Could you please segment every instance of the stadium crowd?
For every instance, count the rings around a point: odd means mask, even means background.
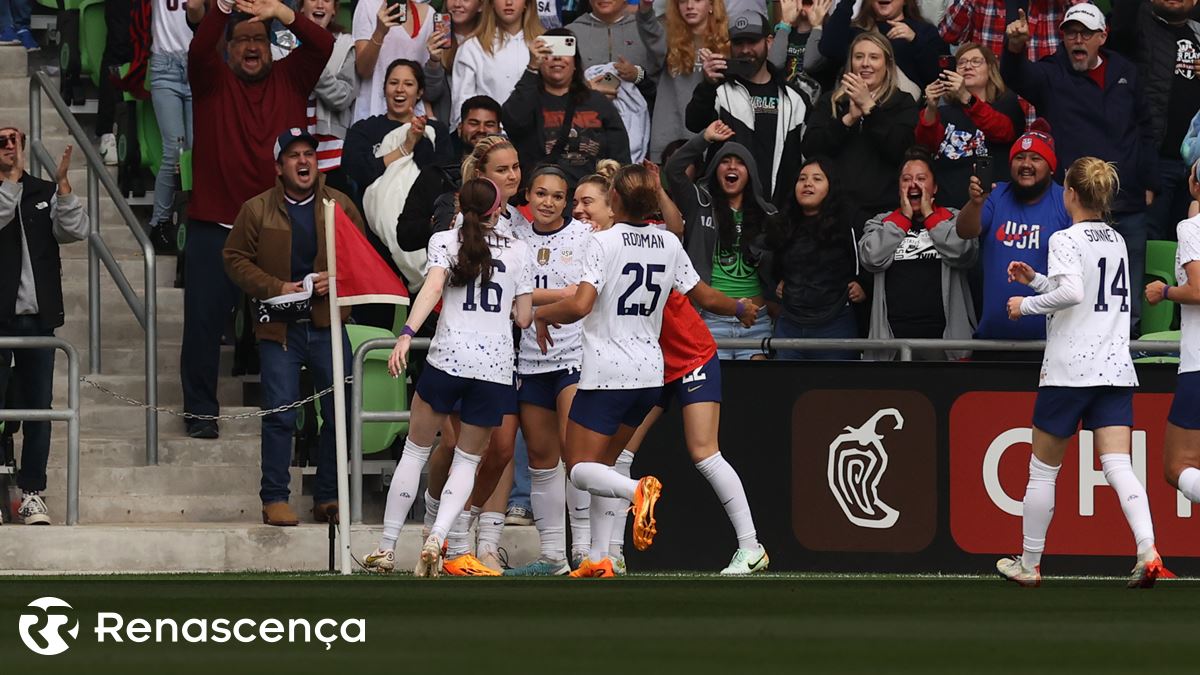
[[[191,149],[194,184],[188,210],[181,379],[186,413],[216,415],[221,327],[244,293],[259,302],[296,292],[327,293],[320,195],[335,198],[414,293],[425,283],[430,239],[462,218],[457,193],[464,182],[483,177],[495,184],[513,229],[576,221],[598,228],[612,223],[606,182],[618,166],[642,164],[657,178],[657,223],[678,237],[701,282],[740,302],[736,317],[701,308],[700,315],[713,337],[1045,339],[1045,322],[1032,316],[1009,322],[1006,301],[1033,291],[1008,277],[1012,260],[1045,270],[1049,236],[1073,224],[1063,205],[1063,172],[1078,158],[1092,156],[1115,164],[1121,185],[1108,217],[1128,245],[1132,331],[1137,335],[1147,240],[1173,239],[1177,222],[1196,212],[1186,176],[1200,155],[1200,23],[1196,0],[1112,0],[1101,5],[1065,0],[649,0],[627,4],[616,0],[447,0],[435,3],[357,0],[349,27],[338,23],[341,0],[132,0],[128,30],[110,31],[110,49],[134,55],[123,86],[149,94],[162,132],[165,157],[155,185],[151,237],[161,252],[174,253],[169,218],[181,152]],[[481,518],[480,559],[494,570],[500,526],[532,523],[526,438],[513,424],[499,467],[482,467],[468,515]],[[258,326],[265,408],[297,398],[300,364],[328,361],[327,308],[314,301],[310,315]],[[288,416],[263,427],[263,520],[277,526],[300,521],[287,503]],[[719,351],[721,359],[890,359],[894,353],[767,349]],[[336,519],[330,462],[321,461],[314,518]],[[393,328],[391,307],[356,307],[352,321]],[[0,317],[0,335],[20,330],[23,303]],[[189,420],[189,436],[218,438],[216,421]],[[450,457],[428,458],[444,481]],[[26,295],[12,282],[3,309]],[[573,538],[587,539],[586,524],[572,520]],[[0,39],[27,29],[0,24]],[[416,333],[434,335],[436,313]],[[1022,358],[1015,354],[975,353],[974,358]],[[111,120],[101,115],[99,133],[112,134]],[[331,438],[322,438],[322,458],[332,457]],[[409,375],[419,378],[421,356],[415,354]],[[515,455],[516,469],[506,474],[507,454]]]

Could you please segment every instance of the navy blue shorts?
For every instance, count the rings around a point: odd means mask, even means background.
[[[517,394],[519,403],[527,403],[551,410],[557,410],[557,399],[560,393],[567,387],[578,384],[580,380],[580,370],[576,368],[570,368],[550,372],[518,376]]]
[[[450,375],[428,364],[417,383],[417,394],[437,412],[443,414],[459,413],[462,422],[481,427],[494,427],[500,424],[504,415],[517,413],[516,392],[514,386]]]
[[[621,425],[637,428],[652,409],[661,400],[662,387],[619,390],[580,390],[576,393],[569,415],[569,419],[592,431],[608,436],[614,435]]]
[[[1066,438],[1073,436],[1081,423],[1086,431],[1112,426],[1133,426],[1133,387],[1098,386],[1090,387],[1066,387],[1048,386],[1039,388],[1033,416],[1033,424],[1040,429],[1057,437]]]
[[[1180,374],[1177,380],[1177,385],[1168,417],[1168,422],[1180,428],[1191,430],[1200,430],[1200,371],[1193,371]]]
[[[681,406],[685,407],[694,403],[711,402],[721,403],[721,395],[722,383],[719,357],[715,353],[712,358],[703,365],[680,378],[665,384],[662,391],[662,396],[658,405],[664,410],[668,410],[673,399],[678,398]]]

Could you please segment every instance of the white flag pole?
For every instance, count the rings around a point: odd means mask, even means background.
[[[333,382],[334,420],[336,445],[339,531],[340,573],[346,575],[352,574],[351,533],[347,444],[344,357],[342,335],[341,309],[337,301],[336,251],[335,236],[335,213],[333,200],[324,200],[324,212],[329,298]]]

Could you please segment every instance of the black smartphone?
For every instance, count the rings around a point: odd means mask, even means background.
[[[974,159],[973,171],[973,175],[977,177],[982,181],[991,181],[991,175],[992,158],[989,156],[981,156]]]
[[[400,7],[400,13],[399,11],[398,21],[402,23],[407,20],[407,16],[408,4],[407,0],[387,0],[387,4],[390,12],[393,7]]]
[[[956,71],[956,58],[949,55],[940,55],[938,58],[939,78],[946,79],[944,71]]]
[[[737,78],[748,82],[756,73],[754,66],[754,61],[749,59],[732,58],[726,60],[726,69],[723,73],[727,79],[732,78]]]

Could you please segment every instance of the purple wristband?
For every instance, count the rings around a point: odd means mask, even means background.
[[[736,301],[735,308],[735,317],[740,319],[745,310],[745,303],[740,299]]]
[[[401,336],[406,336],[413,337],[416,335],[416,331],[407,324],[402,328]]]

